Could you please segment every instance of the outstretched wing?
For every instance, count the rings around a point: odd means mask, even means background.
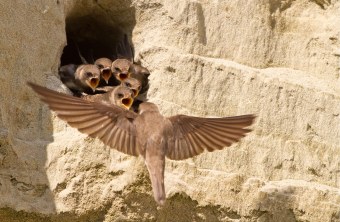
[[[166,156],[171,159],[180,160],[195,156],[201,153],[205,150],[211,152],[215,150],[220,150],[238,141],[246,135],[246,134],[252,130],[245,128],[252,124],[255,118],[255,115],[248,115],[219,118],[204,118],[182,115],[178,115],[169,118],[172,124],[174,133],[173,137],[168,140],[168,148]]]
[[[114,105],[110,106],[96,102],[87,101],[80,98],[57,92],[32,83],[27,83],[39,96],[43,102],[47,103],[50,109],[56,112],[57,116],[61,119],[66,121],[69,125],[76,128],[81,132],[87,134],[91,137],[100,139],[105,144],[126,154],[137,156],[139,155],[136,139],[136,130],[133,122],[137,115],[136,113],[126,110]]]

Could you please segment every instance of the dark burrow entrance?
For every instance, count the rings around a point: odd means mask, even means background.
[[[83,97],[87,95],[104,94],[103,101],[109,93],[113,92],[114,88],[110,88],[111,92],[102,87],[127,87],[133,91],[132,96],[134,100],[133,105],[122,103],[131,110],[137,111],[140,103],[146,100],[148,86],[148,80],[149,72],[147,68],[135,63],[131,64],[133,60],[133,45],[131,41],[132,31],[136,23],[135,18],[135,9],[129,0],[121,1],[122,0],[112,1],[107,0],[97,1],[84,1],[79,2],[71,7],[66,18],[66,30],[67,44],[64,48],[60,59],[59,76],[61,80],[72,92],[74,96]],[[127,70],[125,65],[121,62],[117,65],[111,62],[119,58],[130,60],[125,64],[129,64]],[[129,80],[122,79],[124,75],[129,76]],[[105,58],[105,64],[98,62],[103,60],[101,59]],[[85,97],[88,99],[95,98],[95,97]],[[100,71],[100,79],[97,78]],[[117,91],[117,97],[121,95]],[[114,101],[120,102],[118,98]]]
[[[127,35],[130,40],[135,22],[135,9],[131,6],[129,1],[114,1],[106,5],[110,8],[106,8],[102,5],[98,5],[98,1],[93,1],[93,4],[80,4],[73,8],[66,18],[66,26],[67,44],[64,48],[60,62],[60,66],[71,64],[81,64],[82,62],[78,52],[85,58],[88,63],[93,63],[97,58],[104,57],[115,59],[115,52],[118,41],[122,41],[124,35]]]

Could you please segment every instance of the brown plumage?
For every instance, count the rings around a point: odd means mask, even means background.
[[[122,85],[129,88],[133,91],[134,95],[133,98],[134,96],[134,98],[138,96],[141,89],[141,85],[140,81],[134,78],[130,78],[132,77],[126,79],[120,84]]]
[[[137,93],[142,95],[137,99],[141,100],[144,100],[145,95],[149,87],[148,81],[148,77],[150,73],[147,68],[137,64],[133,64],[132,62],[127,59],[117,59],[112,63],[111,70],[113,74],[116,78],[118,80],[123,84],[123,82],[128,81],[129,77],[135,79],[139,81],[140,88]]]
[[[111,66],[112,64],[112,60],[104,57],[98,59],[93,63],[99,68],[101,75],[101,80],[99,86],[104,86],[109,84],[109,80],[112,78],[116,78],[112,76]]]
[[[141,91],[141,86],[140,82],[136,79],[132,78],[127,78],[119,85],[124,86],[132,90],[133,94],[133,98],[137,97],[139,93],[140,89]],[[116,87],[117,86],[102,86],[97,88],[97,91],[102,92],[106,92],[110,91]]]
[[[79,65],[79,66],[72,64],[68,64],[70,65],[66,65],[59,68],[59,75],[61,80],[73,93],[78,94],[84,92],[90,94],[92,94],[98,86],[100,78],[100,70],[95,65],[87,64]]]
[[[89,95],[82,95],[81,98],[87,100],[87,101],[104,103],[108,105],[116,105],[120,107],[128,110],[130,109],[132,104],[133,104],[134,93],[130,88],[123,86],[116,86],[114,87],[110,87],[110,89],[105,89],[108,91],[106,92],[101,94]]]
[[[132,63],[132,62],[126,59],[117,59],[112,63],[111,68],[111,70],[113,74],[116,78],[118,80],[121,82],[122,82],[126,79],[130,77],[130,67]]]
[[[149,70],[146,68],[140,65],[136,64],[132,64],[130,67],[130,73],[131,71],[130,77],[134,78],[138,80],[139,80],[140,84],[141,84],[141,88],[140,93],[142,94],[146,92],[148,90],[149,86],[149,82],[148,78],[150,74]]]
[[[138,64],[134,63],[134,55],[132,47],[129,42],[127,35],[124,35],[123,40],[118,43],[116,49],[116,54],[118,58],[112,65],[111,69],[118,80],[120,73],[123,73],[123,77],[125,76],[124,72],[119,72],[122,70],[127,70],[127,76],[137,79],[140,83],[141,87],[138,98],[135,98],[135,105],[138,109],[138,104],[146,100],[146,93],[149,87],[148,81],[148,77],[150,73],[148,69]],[[119,81],[125,81],[124,80]]]
[[[140,104],[138,114],[113,105],[110,106],[102,103],[86,101],[82,99],[59,93],[32,83],[28,83],[40,97],[59,117],[67,122],[71,126],[77,128],[80,132],[88,134],[90,137],[99,138],[103,143],[124,153],[135,156],[142,155],[148,168],[155,200],[159,205],[163,205],[165,201],[164,176],[165,156],[174,160],[180,160],[192,157],[201,153],[205,150],[209,151],[220,150],[238,141],[252,130],[245,128],[252,124],[255,118],[255,115],[248,115],[219,118],[205,118],[182,115],[178,115],[167,118],[161,115],[156,105],[148,102]]]

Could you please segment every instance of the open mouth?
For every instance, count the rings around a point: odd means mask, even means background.
[[[120,79],[123,80],[127,79],[128,78],[128,74],[122,73],[120,73],[119,76]]]
[[[103,76],[107,76],[111,75],[111,69],[109,68],[105,68],[101,70],[101,71],[103,75]]]
[[[135,89],[131,89],[134,95],[132,96],[137,97],[139,92],[139,91]]]
[[[101,71],[103,79],[107,82],[110,78],[112,74],[111,70],[109,69],[111,68],[105,68],[107,69],[102,69]]]
[[[90,81],[91,88],[96,88],[97,87],[99,83],[99,79],[97,78],[91,78]]]
[[[133,100],[130,98],[125,98],[123,99],[122,100],[122,104],[129,109],[131,107]]]

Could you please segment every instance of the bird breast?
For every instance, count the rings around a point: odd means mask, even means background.
[[[165,140],[167,136],[167,135],[169,120],[158,113],[156,112],[145,112],[141,114],[136,123],[137,131],[137,136],[140,140],[142,147],[146,147],[145,146],[152,141],[153,144],[161,144],[163,140]]]

